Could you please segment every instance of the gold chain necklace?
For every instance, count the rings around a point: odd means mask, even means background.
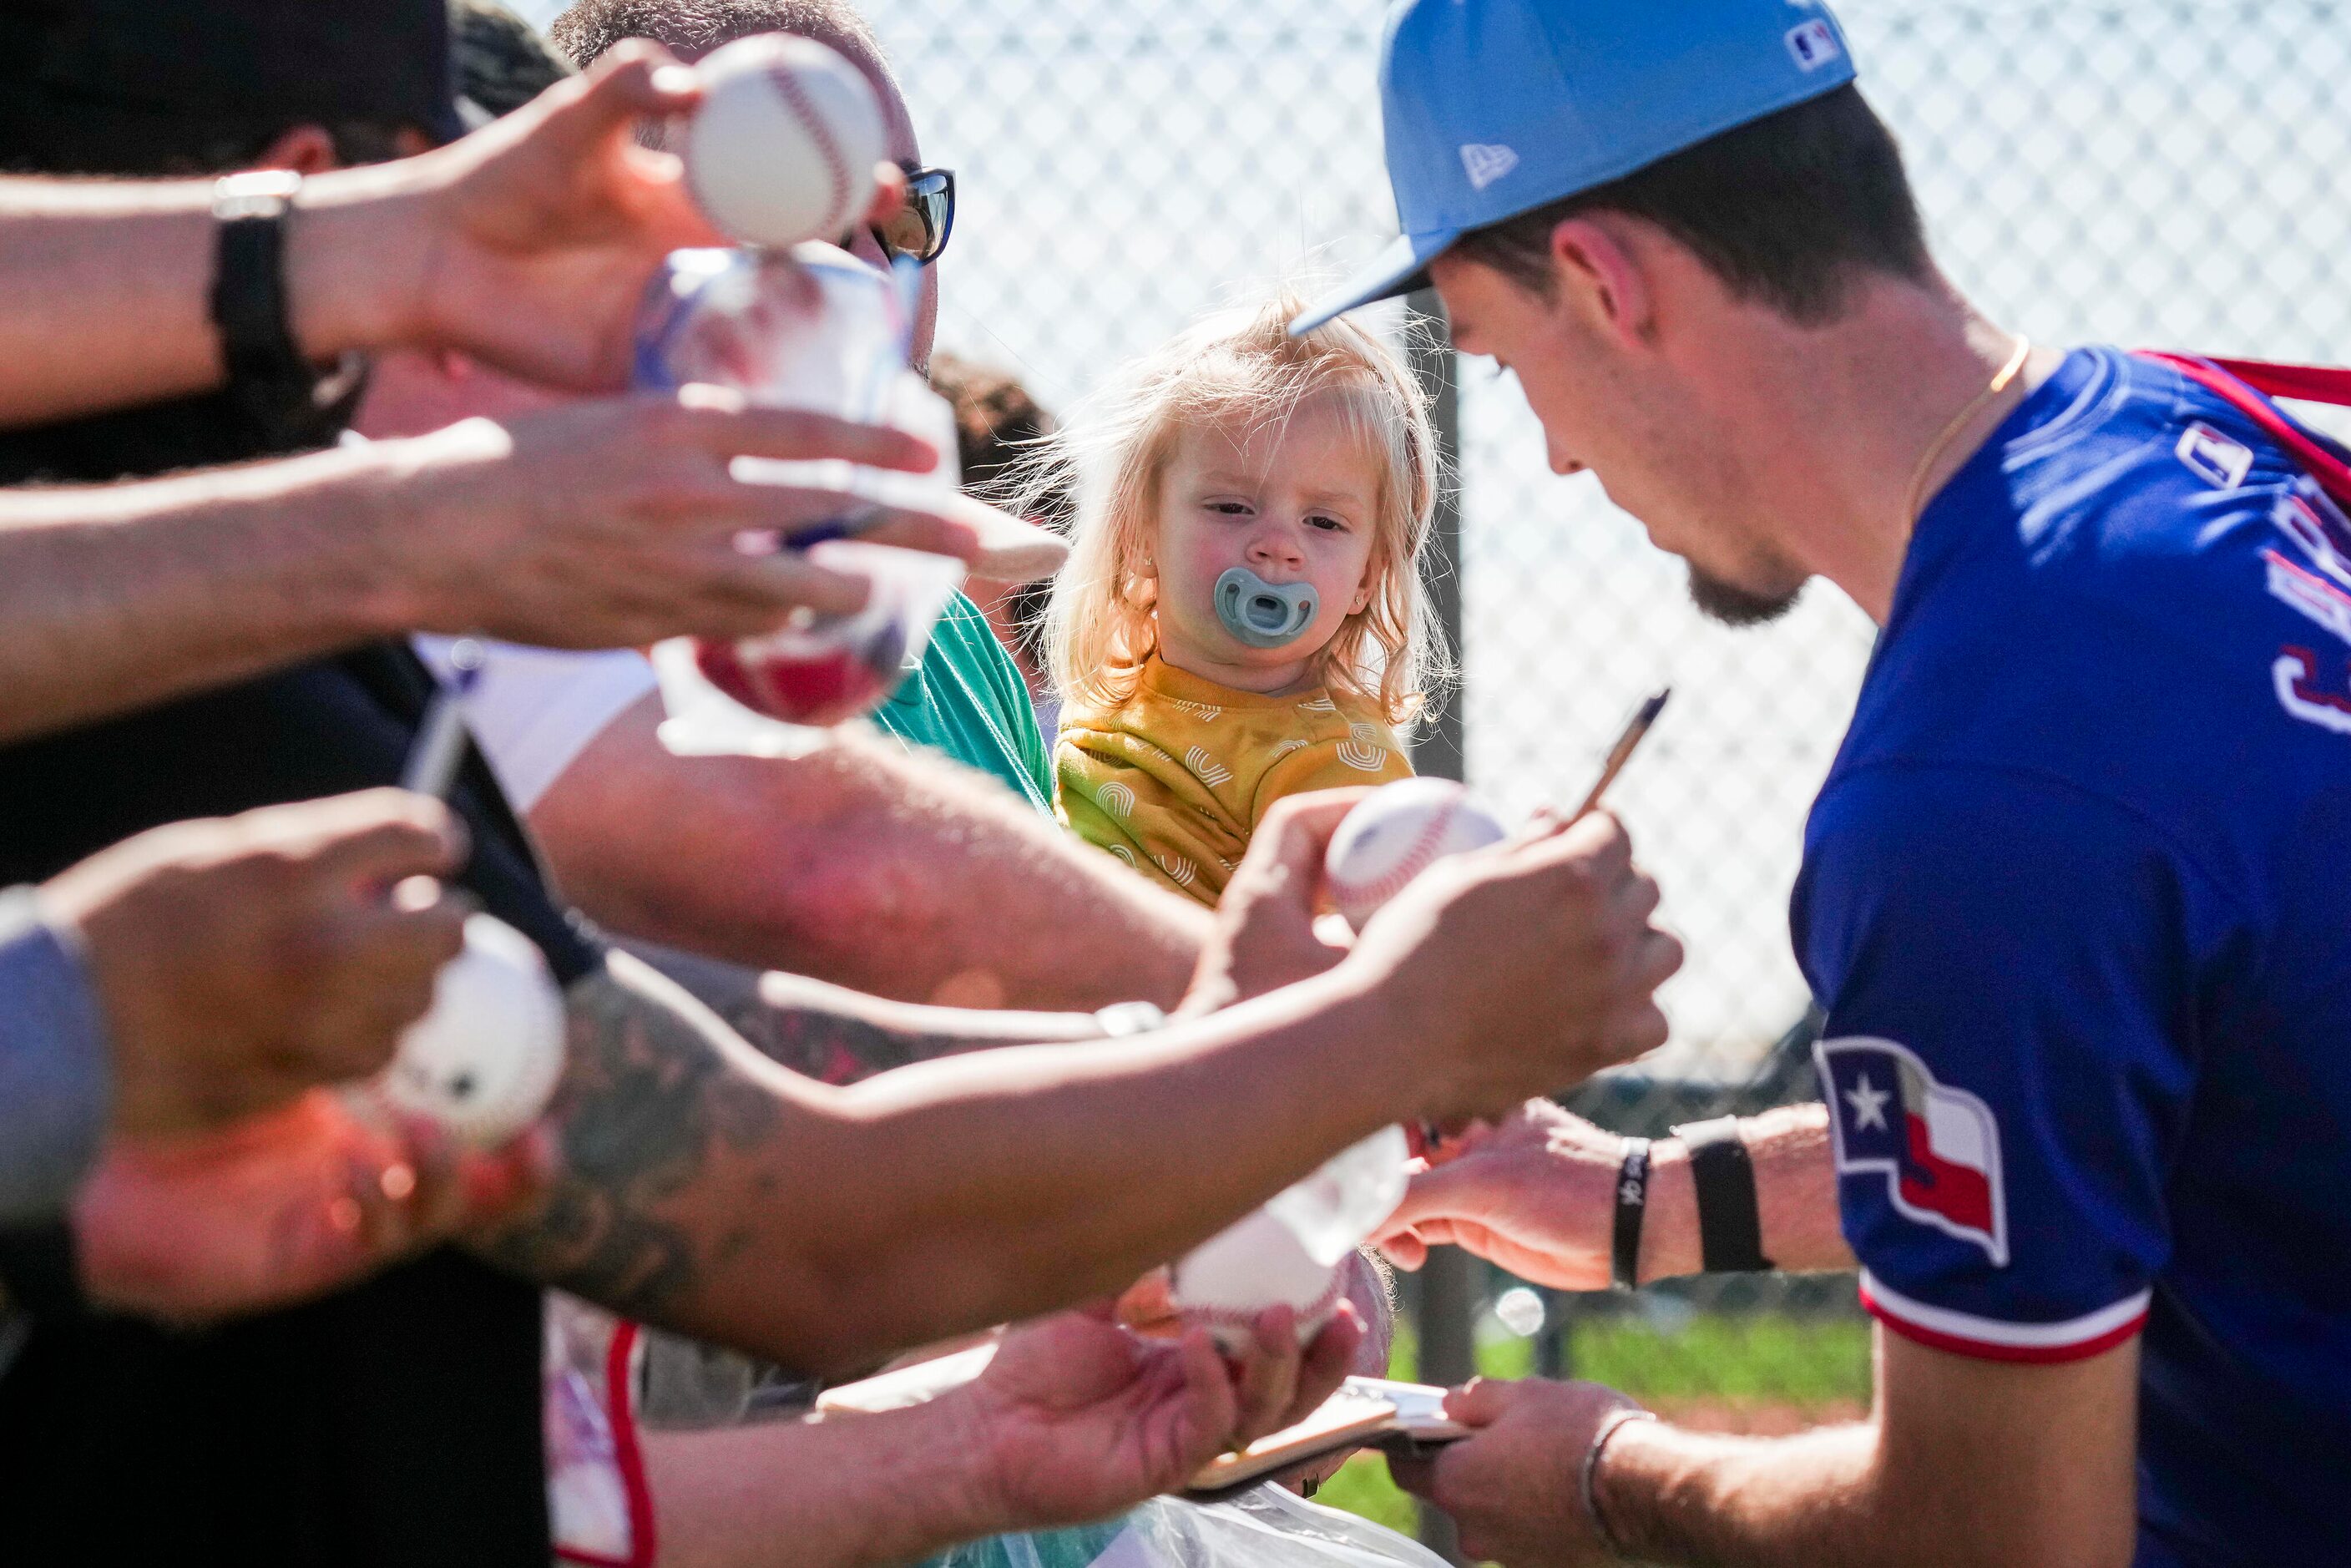
[[[1907,491],[1903,514],[1906,528],[1915,527],[1926,498],[1921,493],[1933,466],[1951,443],[1982,410],[2005,391],[2023,367],[2032,347],[2027,339],[2020,335],[2009,360],[1987,386],[1942,429],[1916,465]]]

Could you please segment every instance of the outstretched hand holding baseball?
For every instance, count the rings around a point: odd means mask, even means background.
[[[439,968],[460,951],[468,901],[436,882],[459,862],[464,829],[439,801],[402,791],[381,789],[153,829],[68,869],[41,889],[49,916],[78,935],[108,1030],[113,1082],[111,1137],[136,1141],[196,1134],[286,1102],[312,1085],[369,1077],[389,1061],[400,1031],[427,1010]]]
[[[1270,811],[1229,887],[1188,1005],[1229,1002],[1337,966],[1374,997],[1411,1043],[1395,1101],[1432,1122],[1505,1114],[1531,1096],[1552,1093],[1665,1043],[1667,1027],[1653,993],[1682,963],[1681,943],[1652,923],[1659,897],[1656,883],[1635,866],[1623,825],[1603,811],[1567,824],[1550,822],[1504,844],[1445,859],[1429,867],[1371,918],[1351,948],[1343,948],[1316,927],[1327,843],[1358,793],[1290,797]]]
[[[402,1031],[427,1010],[440,967],[460,950],[469,901],[437,882],[461,857],[463,829],[437,800],[381,789],[155,829],[73,867],[42,887],[44,909],[82,946],[108,1033],[113,1107],[104,1145],[70,1212],[84,1289],[106,1308],[188,1322],[299,1301],[348,1283],[518,1199],[536,1185],[541,1154],[528,1139],[495,1155],[460,1151],[431,1125],[313,1085],[371,1077],[388,1062]]]
[[[627,382],[632,324],[644,287],[665,255],[677,247],[726,244],[690,199],[676,156],[639,146],[632,134],[638,122],[690,113],[703,95],[695,76],[656,45],[634,40],[615,47],[588,72],[445,149],[375,168],[340,172],[311,182],[292,230],[287,273],[299,339],[312,348],[402,343],[462,349],[520,377],[584,391],[617,390]],[[877,214],[893,211],[903,198],[903,175],[893,166],[878,172]]]
[[[695,78],[657,46],[621,45],[589,73],[551,89],[531,104],[440,151],[375,168],[341,172],[312,182],[292,230],[287,275],[298,329],[307,345],[332,337],[461,348],[519,376],[584,390],[613,390],[626,383],[630,329],[641,293],[663,256],[680,246],[722,243],[686,195],[674,158],[637,146],[631,136],[637,120],[687,112],[699,97]],[[383,246],[381,267],[372,277],[344,266],[351,235],[344,219]]]
[[[1180,1011],[1185,1016],[1196,1016],[1242,1001],[1330,969],[1345,958],[1348,947],[1328,924],[1318,922],[1324,856],[1330,839],[1350,810],[1374,792],[1367,789],[1323,791],[1285,798],[1270,810],[1217,905],[1216,921]]]

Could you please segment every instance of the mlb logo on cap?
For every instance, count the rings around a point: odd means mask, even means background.
[[[1798,25],[1786,35],[1790,52],[1801,68],[1810,71],[1844,57],[1843,50],[1833,27],[1825,21],[1817,19]]]
[[[1847,44],[1829,11],[1810,0],[1401,0],[1389,16],[1380,64],[1386,161],[1403,233],[1371,264],[1290,325],[1301,333],[1357,306],[1424,286],[1426,265],[1464,234],[1618,179],[1676,152],[1838,88],[1855,78]]]

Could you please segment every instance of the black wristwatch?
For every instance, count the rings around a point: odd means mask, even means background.
[[[289,387],[300,387],[306,394],[319,377],[294,342],[284,268],[286,223],[302,176],[287,171],[259,171],[225,176],[214,184],[213,210],[217,225],[214,278],[210,298],[211,317],[219,333],[230,395],[248,403],[281,404]]]
[[[1738,1117],[1728,1116],[1673,1128],[1688,1153],[1704,1270],[1709,1273],[1769,1271],[1774,1266],[1762,1251],[1757,1189],[1750,1158],[1740,1135]]]

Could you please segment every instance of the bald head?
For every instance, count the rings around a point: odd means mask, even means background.
[[[737,38],[775,30],[814,38],[886,75],[879,43],[864,18],[844,0],[577,0],[549,27],[551,39],[582,68],[622,39],[645,38],[658,42],[689,61]]]
[[[577,0],[549,27],[549,38],[582,69],[623,38],[644,38],[659,43],[689,64],[726,43],[763,32],[784,32],[820,41],[852,61],[873,86],[884,115],[891,158],[907,165],[920,161],[918,144],[905,102],[872,29],[847,0]]]

